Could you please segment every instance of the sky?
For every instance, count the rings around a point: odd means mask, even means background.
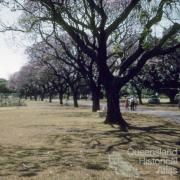
[[[10,32],[2,33],[0,31],[0,78],[3,78],[8,79],[10,75],[11,75],[15,72],[16,72],[27,62],[27,58],[25,54],[24,53],[25,47],[23,42],[22,44],[24,37],[25,39],[25,34],[21,33]],[[19,15],[20,14],[10,12],[6,9],[1,9],[0,14],[0,21],[8,23],[14,23],[17,19]]]
[[[27,62],[27,58],[24,53],[24,48],[22,47],[17,48],[12,46],[16,44],[12,42],[12,43],[6,41],[6,39],[3,34],[0,34],[0,78],[3,78],[8,79],[10,75],[17,71]]]

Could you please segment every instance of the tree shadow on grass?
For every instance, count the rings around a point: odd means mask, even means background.
[[[107,169],[107,163],[101,162],[101,160],[97,160],[95,163],[94,159],[98,156],[97,151],[86,151],[82,152],[77,149],[71,149],[71,147],[67,147],[70,143],[68,139],[69,143],[64,143],[61,141],[62,142],[61,147],[57,145],[57,147],[53,148],[32,148],[32,149],[21,147],[16,146],[12,147],[5,147],[1,146],[0,149],[0,160],[1,158],[0,166],[0,176],[6,176],[15,175],[21,177],[26,177],[37,176],[38,174],[39,173],[44,171],[50,168],[57,168],[56,167],[61,171],[60,169],[65,170],[70,170],[76,168],[76,166],[82,167],[88,169],[99,170],[103,170]],[[53,143],[57,140],[57,136],[53,137],[56,138],[51,142]],[[64,139],[65,142],[67,139]]]
[[[180,172],[180,166],[178,162],[178,157],[180,154],[179,146],[180,142],[179,138],[180,136],[180,130],[179,128],[168,123],[163,123],[163,125],[143,126],[144,127],[131,126],[131,127],[127,133],[123,133],[117,130],[112,130],[105,133],[108,135],[112,135],[120,138],[120,140],[108,145],[105,151],[109,153],[113,151],[117,151],[124,150],[125,154],[126,157],[129,158],[127,154],[128,148],[132,148],[134,152],[134,150],[165,150],[166,152],[174,150],[178,153],[174,155],[170,154],[166,155],[160,154],[159,159],[164,159],[164,158],[169,160],[169,163],[159,164],[171,168],[169,167],[176,169],[177,173],[177,177]],[[171,158],[177,158],[175,164],[171,164],[172,161]],[[131,157],[133,159],[137,162],[139,161],[139,158]],[[157,158],[152,155],[152,156],[148,158],[151,159]]]
[[[36,149],[32,149],[16,146],[10,146],[12,147],[4,146],[0,146],[0,156],[1,160],[0,167],[0,176],[16,175],[21,176],[35,176],[41,171],[45,168],[44,167],[39,165],[39,163],[36,157],[43,157],[46,153],[47,152],[51,150],[51,151],[54,149],[41,149],[43,148]]]
[[[121,143],[122,145],[125,144],[129,145],[130,143],[137,142],[143,142],[144,144],[151,145],[156,145],[158,144],[159,146],[164,145],[171,147],[178,145],[179,145],[180,142],[178,137],[180,137],[180,129],[173,126],[169,126],[168,127],[169,123],[166,123],[162,125],[144,126],[145,127],[130,126],[129,131],[130,132],[122,132],[119,130],[111,130],[104,133],[107,135],[111,135],[111,136],[123,138],[124,140],[123,142],[119,142],[119,146]],[[116,145],[109,145],[106,151],[108,151],[107,152],[113,149]],[[173,138],[173,142],[172,140]]]
[[[125,152],[129,147],[133,147],[135,149],[154,149],[161,148],[165,149],[178,147],[180,134],[180,130],[175,126],[169,124],[164,123],[160,125],[145,126],[141,127],[133,126],[130,128],[129,132],[123,132],[118,129],[106,129],[108,130],[85,128],[78,128],[78,126],[75,128],[60,129],[60,132],[54,130],[54,134],[48,135],[43,138],[47,141],[45,143],[47,147],[32,148],[28,148],[17,146],[0,146],[0,176],[5,176],[14,175],[21,176],[25,177],[36,176],[41,172],[46,170],[51,167],[57,167],[63,170],[69,170],[78,167],[100,171],[108,169],[108,154],[113,151]],[[53,129],[57,129],[57,127],[51,126],[53,133]],[[175,166],[178,170],[179,172],[179,168]]]

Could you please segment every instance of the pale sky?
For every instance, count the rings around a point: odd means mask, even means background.
[[[27,62],[27,58],[24,53],[25,47],[24,45],[25,41],[23,43],[23,38],[25,38],[25,34],[21,33],[10,32],[6,33],[1,33],[0,31],[0,78],[3,78],[8,79],[10,75],[17,71]],[[16,22],[14,21],[18,18],[18,14],[17,13],[13,13],[9,11],[6,9],[1,9],[0,14],[0,21],[8,23]]]
[[[6,41],[5,37],[3,37],[3,34],[0,34],[0,78],[3,78],[8,79],[9,75],[12,74],[20,69],[20,67],[24,65],[27,61],[27,59],[23,52],[25,50],[21,47],[19,47],[13,48],[13,44],[14,43],[10,44],[11,43]]]

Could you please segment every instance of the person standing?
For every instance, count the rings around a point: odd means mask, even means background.
[[[135,104],[133,96],[130,100],[130,107],[131,111],[134,111],[135,109]]]
[[[134,98],[134,110],[137,110],[138,102],[137,98],[135,96]]]
[[[125,103],[125,109],[128,110],[129,110],[129,100],[130,99],[126,98]]]

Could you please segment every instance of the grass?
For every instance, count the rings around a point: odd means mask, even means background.
[[[138,170],[140,174],[139,179],[178,179],[178,175],[173,176],[165,175],[161,175],[154,173],[158,167],[155,165],[143,165],[139,163],[139,157],[129,155],[127,150],[131,147],[135,150],[152,150],[178,148],[180,143],[179,139],[180,133],[180,126],[177,124],[171,124],[159,118],[143,115],[125,113],[124,116],[134,127],[127,133],[121,132],[119,129],[103,124],[103,119],[98,117],[97,113],[91,113],[89,108],[81,107],[77,109],[68,106],[61,107],[56,103],[50,104],[46,102],[27,102],[27,106],[23,107],[8,107],[0,108],[0,180],[17,180],[25,179],[48,180],[80,180],[109,180],[130,179],[121,173],[116,173],[114,169],[109,167],[109,153],[118,152],[121,158],[122,169],[127,166],[126,170],[131,166]],[[180,166],[177,162],[173,167],[179,171]],[[173,165],[168,165],[170,169]],[[153,157],[147,157],[152,159]]]

